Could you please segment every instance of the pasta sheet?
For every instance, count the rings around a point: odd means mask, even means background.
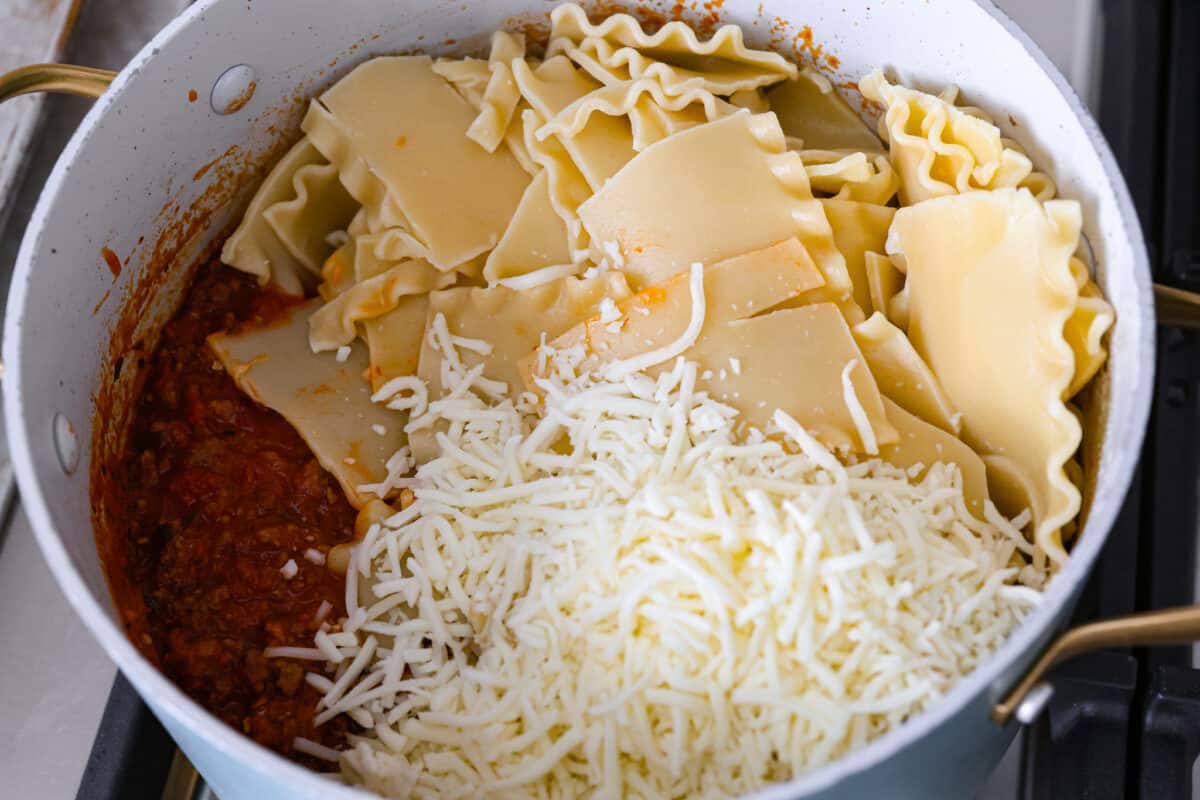
[[[640,153],[579,209],[579,215],[593,243],[615,242],[623,255],[626,273],[635,289],[658,283],[689,267],[692,262],[711,263],[794,237],[809,251],[831,289],[842,293],[851,287],[844,257],[836,248],[831,228],[820,202],[813,198],[800,157],[786,150],[782,132],[773,114],[754,115],[743,111],[666,138]]]
[[[904,256],[907,266],[908,336],[938,378],[950,401],[962,414],[963,439],[987,461],[993,499],[1010,516],[1029,506],[1034,516],[1034,543],[1056,562],[1066,559],[1059,530],[1080,511],[1080,492],[1063,469],[1080,444],[1082,426],[1062,401],[1074,374],[1074,354],[1064,338],[1064,327],[1076,307],[1079,291],[1069,263],[1079,243],[1081,212],[1075,201],[1038,202],[1028,190],[1004,189],[943,197],[897,211],[887,250]]]
[[[597,314],[602,300],[621,300],[631,293],[621,273],[609,272],[593,278],[565,278],[540,286],[519,291],[502,286],[483,288],[453,288],[429,294],[429,322],[441,314],[451,335],[484,341],[490,345],[486,354],[463,347],[460,356],[468,367],[483,364],[485,377],[507,386],[510,392],[518,391],[522,384],[519,362],[539,345],[543,338],[552,339],[584,319]],[[417,374],[427,385],[430,400],[443,396],[442,365],[444,354],[427,335],[422,343]],[[435,430],[410,431],[410,442],[414,457],[420,463],[436,454]]]
[[[758,88],[795,76],[797,72],[795,65],[775,53],[746,47],[740,26],[724,25],[708,40],[702,42],[685,22],[669,22],[654,34],[645,34],[637,20],[626,14],[612,15],[594,25],[578,5],[562,4],[552,12],[550,53],[564,52],[602,83],[610,84],[643,78],[655,78],[670,94],[679,94],[696,87],[721,96]]]
[[[338,166],[340,177],[353,196],[369,210],[369,227],[372,233],[397,226],[409,232],[426,248],[425,258],[441,270],[448,271],[494,248],[513,214],[530,178],[506,148],[490,154],[464,135],[476,116],[468,105],[433,68],[432,60],[423,56],[377,58],[363,63],[324,94],[312,106],[303,126],[323,155]]]
[[[237,333],[220,333],[209,337],[208,344],[242,391],[259,403],[281,414],[299,432],[321,465],[337,479],[351,504],[360,509],[370,497],[357,489],[361,485],[381,482],[386,477],[386,460],[406,442],[394,413],[371,401],[371,387],[361,378],[369,363],[362,345],[354,345],[345,361],[313,353],[308,344],[308,319],[320,301],[312,301],[296,307],[284,320],[268,326]],[[385,432],[380,436],[372,427],[377,426]]]
[[[823,285],[823,276],[799,241],[792,239],[719,262],[704,270],[705,320],[697,340],[681,357],[697,363],[702,371],[696,387],[739,410],[741,423],[765,431],[776,408],[785,410],[823,442],[842,451],[868,452],[846,405],[842,377],[846,371],[873,430],[877,445],[897,441],[897,434],[886,418],[876,384],[837,307],[828,303],[770,311],[783,302]],[[683,272],[620,303],[618,319],[593,318],[552,342],[553,347],[584,346],[590,369],[665,347],[683,336],[692,315],[690,275]],[[523,364],[527,386],[536,390],[536,363],[531,357]],[[670,360],[647,371],[651,374],[674,366]]]
[[[1000,130],[979,110],[954,105],[957,91],[933,95],[888,82],[881,70],[874,70],[859,83],[863,96],[886,107],[878,127],[889,148],[890,157],[901,179],[900,196],[902,205],[911,205],[927,199],[975,190],[1028,186],[1038,192],[1039,199],[1048,199],[1054,195],[1053,185],[1046,176],[1033,173],[1032,163],[1015,144],[1002,138]]]
[[[223,245],[221,258],[224,263],[255,276],[261,285],[269,284],[286,294],[300,296],[315,283],[324,261],[334,249],[326,240],[329,234],[345,228],[358,206],[339,184],[336,171],[306,137],[302,138],[271,170],[252,199],[239,226]]]

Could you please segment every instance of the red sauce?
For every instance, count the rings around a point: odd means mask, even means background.
[[[118,256],[108,247],[105,246],[101,248],[101,254],[109,270],[114,277],[119,277],[122,270],[122,265]]]
[[[318,609],[326,601],[332,604],[331,623],[344,616],[342,578],[304,557],[310,547],[322,553],[352,537],[355,514],[335,480],[320,467],[303,441],[283,418],[244,396],[204,343],[208,334],[246,324],[261,324],[279,316],[296,301],[258,288],[252,280],[214,261],[202,267],[178,314],[167,324],[148,370],[123,459],[115,467],[117,500],[128,514],[125,526],[106,535],[126,538],[114,544],[123,557],[107,567],[125,569],[130,583],[142,589],[141,602],[120,603],[125,619],[137,618],[146,634],[138,643],[185,692],[229,724],[272,749],[318,767],[330,766],[293,753],[292,742],[297,735],[337,747],[344,739],[348,724],[341,719],[315,729],[312,720],[319,693],[304,681],[305,671],[323,669],[323,663],[264,657],[267,646],[312,647]],[[279,570],[290,558],[299,568],[289,581]]]

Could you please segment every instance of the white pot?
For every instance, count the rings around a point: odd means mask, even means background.
[[[461,50],[517,16],[543,20],[551,6],[542,0],[461,3],[421,0],[201,0],[159,34],[123,71],[89,114],[54,168],[26,233],[14,275],[4,334],[5,417],[21,494],[45,555],[70,602],[223,800],[366,797],[278,757],[216,720],[160,674],[127,640],[117,620],[93,539],[89,479],[92,449],[117,433],[115,425],[92,426],[97,403],[123,410],[138,354],[110,352],[110,340],[151,347],[158,328],[178,302],[190,259],[222,234],[251,178],[238,167],[261,160],[294,130],[302,100],[369,56],[415,49]],[[764,797],[921,798],[966,796],[990,772],[1015,730],[992,723],[989,709],[1064,621],[1122,503],[1140,449],[1152,387],[1154,321],[1146,253],[1128,193],[1104,140],[1071,88],[1030,39],[989,3],[966,0],[728,0],[719,8],[724,20],[743,24],[751,43],[767,43],[775,19],[789,20],[788,40],[806,24],[817,42],[840,60],[839,81],[853,80],[880,64],[911,85],[935,90],[954,82],[973,105],[984,107],[1056,179],[1062,196],[1080,199],[1102,286],[1118,312],[1101,396],[1107,401],[1102,423],[1104,447],[1085,528],[1066,568],[1054,581],[1043,604],[985,664],[922,714],[849,756],[763,793]],[[213,112],[208,99],[216,77],[238,63],[253,67],[257,87],[248,106],[226,117]],[[70,473],[61,467],[53,441],[57,413],[80,431],[81,463]],[[103,246],[129,261],[116,280],[100,255]],[[160,270],[171,235],[186,241],[168,271]],[[179,221],[196,203],[216,211]],[[112,377],[121,354],[121,378]]]

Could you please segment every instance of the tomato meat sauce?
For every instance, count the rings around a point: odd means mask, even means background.
[[[141,594],[127,609],[118,592],[123,619],[139,616],[137,643],[191,697],[232,726],[269,748],[320,769],[332,766],[295,752],[292,741],[298,736],[336,747],[344,743],[348,724],[340,717],[316,729],[312,721],[320,693],[305,681],[305,672],[324,669],[321,662],[265,657],[264,648],[275,646],[311,647],[323,605],[331,606],[325,618],[332,624],[344,616],[344,579],[319,562],[334,545],[352,539],[355,514],[335,480],[319,465],[302,439],[282,417],[245,396],[207,348],[206,338],[217,331],[266,324],[286,313],[297,301],[258,287],[253,280],[213,260],[201,267],[179,311],[166,326],[149,365],[122,458],[113,466],[116,500],[125,509],[122,527],[106,534],[118,538],[119,566]],[[288,580],[282,568],[293,560],[296,574]]]

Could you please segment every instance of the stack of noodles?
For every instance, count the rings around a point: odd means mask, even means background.
[[[290,419],[360,512],[362,538],[349,559],[346,621],[316,642],[327,669],[308,678],[326,693],[317,718],[348,714],[363,728],[339,758],[349,779],[397,796],[725,795],[747,791],[835,758],[917,712],[985,657],[1036,603],[1079,513],[1079,414],[1070,401],[1102,366],[1112,314],[1079,256],[1080,212],[980,110],[891,83],[877,70],[859,84],[864,97],[884,107],[876,137],[822,75],[746,45],[733,25],[703,42],[682,22],[649,34],[624,14],[593,24],[576,5],[558,7],[543,58],[532,57],[519,34],[495,33],[488,59],[378,58],[364,63],[311,103],[300,140],[267,177],[222,258],[282,292],[317,295],[275,327],[214,336],[209,343],[245,391]]]

